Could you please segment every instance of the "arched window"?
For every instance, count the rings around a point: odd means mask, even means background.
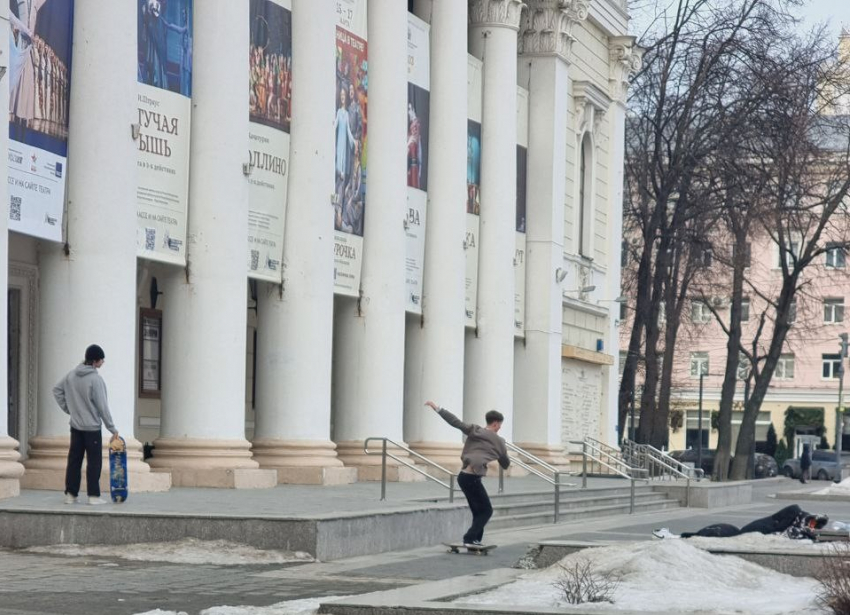
[[[582,139],[579,156],[579,178],[578,211],[577,248],[578,254],[587,258],[592,258],[593,206],[593,185],[592,181],[593,175],[593,150],[591,137],[586,133]]]

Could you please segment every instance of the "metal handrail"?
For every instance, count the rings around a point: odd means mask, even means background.
[[[635,478],[632,473],[639,468],[633,468],[620,459],[595,444],[596,441],[592,438],[587,437],[583,440],[579,441],[571,441],[572,444],[582,444],[582,488],[586,488],[587,484],[587,464],[588,458],[605,467],[617,474],[630,481],[630,514],[634,514],[635,486]],[[599,457],[589,454],[588,449],[597,453]],[[603,457],[615,463],[613,465],[608,464]],[[627,472],[621,469],[624,465],[627,469]],[[606,447],[603,443],[599,443]]]
[[[455,473],[443,467],[409,448],[386,437],[369,437],[364,440],[364,454],[369,455],[382,455],[381,490],[381,501],[386,500],[386,470],[388,457],[424,476],[428,479],[441,485],[449,490],[449,502],[454,502],[455,480]],[[415,457],[429,466],[445,473],[450,477],[447,483],[429,474],[403,458],[393,454],[386,449],[389,443]],[[368,450],[369,442],[374,440],[383,442],[381,452]]]
[[[560,489],[562,486],[571,487],[577,486],[573,483],[562,483],[560,480],[561,475],[571,473],[562,471],[523,449],[509,442],[505,442],[506,448],[510,451],[514,452],[518,456],[510,456],[511,462],[551,484],[554,488],[554,523],[558,523],[560,511]],[[526,458],[534,464],[552,473],[552,478],[531,465],[526,463],[518,457],[520,455]],[[503,493],[504,489],[504,469],[499,467],[499,493]]]
[[[647,444],[644,447],[657,459],[661,460],[669,466],[673,466],[673,473],[685,478],[691,478],[692,473],[695,480],[701,480],[704,476],[704,471],[700,468],[692,468],[680,461],[675,459],[667,453],[659,450],[651,445]]]

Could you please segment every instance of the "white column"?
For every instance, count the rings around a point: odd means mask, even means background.
[[[609,38],[609,93],[614,102],[606,113],[609,129],[608,141],[609,145],[608,182],[610,193],[608,205],[609,243],[607,251],[609,255],[606,296],[613,300],[621,295],[621,254],[623,235],[623,200],[626,103],[630,77],[639,70],[642,63],[642,54],[631,36]],[[614,364],[603,368],[605,411],[603,418],[603,439],[613,446],[617,441],[618,414],[617,410],[619,362],[619,303],[612,301],[605,304],[609,309],[608,328],[606,344],[607,353],[614,356]]]
[[[463,412],[465,258],[464,253],[467,138],[467,5],[456,0],[434,0],[415,4],[416,14],[431,23],[430,142],[428,208],[423,289],[423,317],[407,328],[407,349],[405,383],[405,438],[413,449],[445,467],[459,467],[460,440],[457,431],[423,408],[424,401],[432,399],[461,416]]]
[[[285,229],[283,294],[277,286],[259,285],[255,434],[253,442],[254,458],[262,467],[276,469],[279,483],[337,484],[356,481],[356,469],[343,468],[330,437],[331,411],[331,375],[333,320],[333,219],[329,196],[334,190],[334,139],[327,120],[334,115],[335,77],[334,53],[336,20],[333,0],[294,0],[292,16],[293,56],[293,108],[304,111],[296,115],[291,127],[289,199]]]
[[[557,273],[564,269],[564,185],[566,169],[570,91],[570,80],[568,74],[572,27],[578,16],[558,0],[527,0],[529,7],[523,19],[520,38],[520,82],[530,91],[528,170],[526,339],[524,345],[519,345],[515,359],[516,388],[515,393],[516,419],[513,441],[553,465],[567,465],[561,431],[562,397],[561,358],[562,336],[562,284],[556,278]]]
[[[515,305],[513,261],[515,250],[516,164],[516,138],[517,34],[521,13],[525,5],[521,0],[469,0],[470,22],[469,39],[470,53],[484,62],[483,73],[483,98],[480,235],[478,285],[478,315],[475,335],[467,339],[464,395],[465,417],[480,423],[488,410],[497,409],[506,417],[501,433],[508,440],[512,440],[514,371],[514,315]]]
[[[0,236],[3,240],[0,246],[0,287],[3,291],[3,295],[0,299],[0,375],[0,439],[0,499],[17,496],[20,489],[20,478],[24,471],[24,467],[19,462],[18,442],[9,436],[7,403],[8,397],[8,348],[7,325],[8,319],[6,294],[8,287],[9,242],[8,238],[9,200],[6,188],[8,171],[4,164],[0,170],[0,181],[3,187],[0,191]],[[4,4],[0,8],[0,40],[8,40],[9,33],[8,6]],[[1,78],[0,83],[0,100],[7,101],[9,96],[8,78]],[[8,144],[8,131],[0,131],[0,151],[6,151]],[[4,71],[8,67],[6,60],[3,64]]]
[[[276,485],[276,472],[260,469],[251,457],[250,444],[245,438],[246,358],[247,307],[246,302],[246,239],[248,235],[248,184],[242,170],[248,151],[248,102],[247,79],[249,32],[247,1],[197,5],[194,15],[193,96],[187,252],[187,269],[176,271],[166,281],[163,298],[163,380],[161,429],[150,464],[153,468],[171,470],[174,485],[239,488],[268,487]]]
[[[96,342],[105,350],[106,361],[100,372],[106,383],[113,422],[128,444],[130,481],[134,490],[167,490],[169,477],[152,475],[148,466],[142,461],[141,444],[134,438],[134,421],[136,370],[136,146],[129,127],[138,120],[136,95],[137,51],[135,36],[126,35],[136,31],[136,9],[126,3],[103,3],[96,0],[79,0],[75,3],[70,101],[66,231],[64,244],[42,241],[39,248],[40,278],[39,376],[38,391],[38,434],[32,440],[22,485],[28,488],[64,489],[64,476],[69,438],[68,417],[57,407],[51,388],[74,366],[83,361],[86,347]],[[108,488],[108,463],[104,464],[101,485]]]
[[[368,112],[368,182],[366,198],[361,298],[357,303],[342,299],[335,323],[336,346],[334,350],[334,434],[340,457],[347,466],[357,467],[361,481],[380,477],[380,457],[363,455],[363,439],[370,436],[385,436],[397,441],[402,441],[404,366],[405,300],[405,255],[403,217],[406,200],[406,159],[404,155],[407,131],[407,4],[398,0],[368,0],[369,107]],[[398,478],[394,467],[389,477]]]

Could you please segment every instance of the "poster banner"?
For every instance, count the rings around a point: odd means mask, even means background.
[[[64,207],[67,160],[73,18],[74,0],[10,0],[9,20],[10,24],[8,72],[9,76],[9,142],[8,147],[9,229],[48,240],[62,241],[62,219]]]
[[[138,22],[138,135],[137,234],[137,255],[142,258],[185,266],[188,197],[193,41],[193,0],[137,0]]]
[[[526,223],[527,201],[527,159],[528,135],[529,92],[522,88],[517,88],[517,149],[516,156],[517,166],[516,183],[517,187],[516,206],[516,244],[514,261],[515,283],[515,337],[524,337],[525,323],[525,291],[526,269]]]
[[[481,163],[481,125],[483,109],[482,92],[483,85],[482,74],[483,63],[472,56],[468,56],[468,113],[467,136],[467,190],[466,213],[467,225],[464,245],[466,257],[465,313],[467,327],[476,327],[477,316],[478,251],[480,224],[479,216],[481,204],[480,193]]]
[[[429,24],[408,13],[408,98],[407,169],[407,214],[405,218],[406,246],[406,311],[420,315],[422,311],[421,301],[423,284],[423,268],[425,257],[425,244],[429,140],[430,78]]]
[[[333,197],[335,238],[334,245],[334,293],[355,297],[359,296],[367,179],[367,111],[368,81],[366,13],[366,0],[337,0],[336,59],[336,112],[333,124],[335,139],[335,189]]]
[[[249,177],[249,226],[247,262],[249,277],[276,283],[282,280],[283,241],[287,193],[290,138],[292,79],[292,31],[291,0],[250,0],[249,87],[249,160],[252,168]]]

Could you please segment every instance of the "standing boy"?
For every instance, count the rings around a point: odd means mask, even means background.
[[[73,504],[77,502],[81,481],[81,469],[84,455],[87,462],[87,483],[88,503],[92,505],[106,504],[101,497],[99,482],[102,468],[102,450],[101,423],[105,424],[106,428],[113,434],[112,441],[118,437],[118,432],[115,427],[108,407],[106,385],[97,371],[104,363],[105,353],[99,345],[91,345],[86,349],[84,363],[79,365],[69,372],[53,389],[54,396],[61,409],[70,416],[70,445],[66,470],[65,493],[65,504]]]
[[[450,412],[429,400],[425,405],[433,409],[450,425],[458,429],[467,436],[461,455],[462,468],[456,481],[466,497],[473,516],[472,524],[463,537],[464,546],[481,546],[484,528],[492,515],[493,509],[482,479],[487,474],[487,463],[497,459],[502,468],[507,469],[510,463],[505,442],[498,434],[504,419],[503,415],[494,409],[485,414],[486,427],[463,422]]]

